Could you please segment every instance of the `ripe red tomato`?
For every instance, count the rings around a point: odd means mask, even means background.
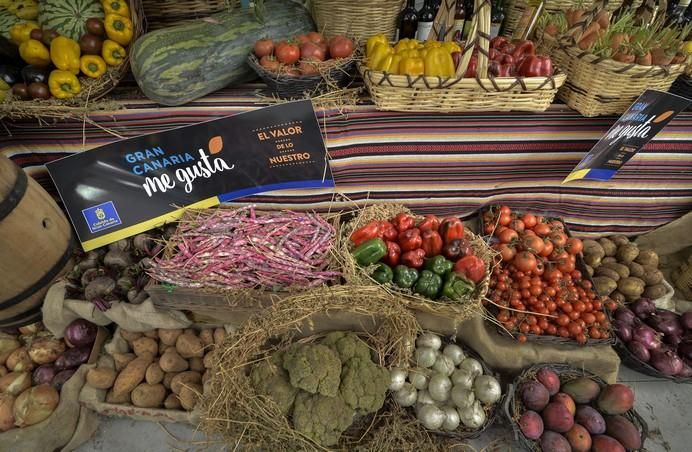
[[[567,240],[565,245],[565,249],[569,254],[576,255],[582,252],[583,248],[583,242],[577,238],[572,237]]]
[[[300,45],[300,58],[304,60],[311,60],[324,61],[326,58],[326,52],[317,44],[311,41],[309,41]]]
[[[505,205],[501,205],[499,209],[500,214],[504,214],[503,213],[508,215],[512,213],[510,207]]]
[[[511,217],[509,213],[501,213],[499,217],[498,224],[502,226],[508,226],[511,222],[512,221]]]
[[[524,251],[517,254],[513,261],[513,263],[516,267],[520,271],[528,273],[536,269],[537,261],[533,253],[526,251]]]
[[[325,39],[321,33],[317,32],[308,32],[306,36],[309,40],[315,43],[320,43],[325,42]]]
[[[309,42],[310,40],[307,36],[306,34],[295,35],[295,41],[299,42],[298,43],[298,44],[302,44],[306,42]]]
[[[329,42],[329,52],[332,58],[346,58],[350,56],[353,52],[353,41],[343,36],[336,36]]]
[[[516,250],[512,247],[504,243],[501,243],[497,248],[497,249],[500,253],[503,261],[507,262],[512,260],[516,254]]]
[[[553,253],[554,247],[554,246],[552,242],[544,239],[544,247],[539,256],[546,257]]]
[[[525,229],[525,225],[523,221],[518,219],[513,219],[515,220],[512,220],[509,227],[515,230],[520,233],[524,231]]]
[[[543,252],[544,248],[544,243],[542,239],[536,236],[527,236],[522,240],[522,244],[525,250],[530,251],[534,253],[539,255]]]
[[[454,267],[454,272],[458,273],[465,276],[476,284],[481,281],[485,275],[486,270],[485,267],[485,263],[478,257],[474,255],[468,255],[458,260]]]
[[[278,72],[280,65],[279,61],[274,57],[270,55],[266,55],[260,58],[260,65],[270,72]]]
[[[274,51],[274,42],[270,39],[261,39],[256,42],[254,48],[254,52],[257,57],[260,58],[271,55]]]
[[[571,261],[570,260],[565,258],[562,258],[557,261],[557,267],[561,272],[566,273],[571,273],[575,268],[575,264]]]
[[[291,65],[296,63],[300,58],[300,48],[296,45],[285,42],[281,42],[276,46],[275,53],[277,58],[279,62],[287,65]]]
[[[532,229],[537,223],[536,216],[532,214],[528,213],[522,216],[521,219],[527,229]]]
[[[499,235],[498,233],[498,237],[501,243],[505,243],[506,244],[518,240],[518,233],[514,229],[508,228],[503,230]]]
[[[567,235],[562,232],[557,231],[550,234],[549,238],[553,243],[556,247],[564,247],[567,242]]]
[[[319,70],[316,64],[315,63],[311,63],[307,61],[301,61],[298,67],[302,75],[314,75],[319,74]]]
[[[555,230],[560,231],[564,231],[564,224],[559,220],[551,220],[549,223],[552,229]]]
[[[533,229],[536,234],[540,237],[544,237],[549,235],[551,233],[551,229],[550,226],[544,223],[537,223]]]

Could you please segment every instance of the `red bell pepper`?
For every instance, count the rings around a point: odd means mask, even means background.
[[[410,251],[421,247],[423,242],[420,232],[419,228],[413,228],[400,232],[398,238],[398,242],[403,252],[404,251]]]
[[[467,69],[464,75],[464,78],[476,78],[477,75],[478,59],[476,55],[472,55],[468,64]]]
[[[511,55],[507,54],[503,54],[501,58],[497,59],[500,64],[506,64],[513,65],[516,63],[514,59]]]
[[[528,55],[535,55],[535,45],[533,41],[527,40],[514,40],[512,43],[515,47],[514,51],[510,53],[516,61],[523,56]]]
[[[542,56],[530,55],[523,59],[517,67],[517,72],[519,76],[526,77],[547,77],[553,75],[553,71],[552,62],[550,58],[546,56]]]
[[[382,221],[380,226],[382,233],[381,238],[387,241],[393,241],[397,240],[398,232],[395,226],[391,223],[387,221]]]
[[[434,231],[438,231],[440,223],[440,221],[438,217],[434,215],[426,215],[417,227],[423,232],[430,230]]]
[[[400,232],[402,232],[412,228],[415,226],[415,218],[407,213],[398,213],[395,217],[391,222],[396,228]]]
[[[515,66],[512,64],[500,64],[499,60],[489,61],[489,65],[488,69],[489,73],[497,77],[510,77],[515,75]],[[504,55],[510,58],[512,56]]]
[[[376,220],[375,220],[356,230],[351,234],[350,239],[354,244],[354,245],[358,246],[365,242],[374,238],[381,237],[381,222]]]
[[[386,241],[387,248],[387,252],[386,256],[382,259],[385,263],[392,267],[394,267],[400,263],[401,252],[401,248],[396,242],[390,241]]]
[[[495,60],[503,55],[499,50],[494,48],[490,48],[489,53],[489,60]]]
[[[506,38],[501,36],[497,36],[490,40],[490,49],[495,49],[502,46],[504,44],[508,42]]]
[[[505,43],[496,49],[499,51],[504,54],[508,54],[511,56],[515,49],[514,45],[510,43]]]
[[[455,264],[453,271],[463,276],[477,284],[484,278],[486,271],[484,262],[478,257],[474,255],[468,255],[458,260]]]
[[[411,268],[416,268],[418,269],[422,267],[424,263],[425,253],[423,249],[419,248],[404,253],[401,258],[401,264]]]
[[[455,217],[448,217],[443,220],[440,226],[439,232],[445,244],[453,240],[458,239],[464,239],[464,226],[460,219]]]
[[[443,243],[442,238],[438,232],[432,230],[428,230],[423,232],[422,237],[422,247],[425,251],[427,257],[433,257],[441,254]]]

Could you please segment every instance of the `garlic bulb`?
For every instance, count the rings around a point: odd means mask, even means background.
[[[417,396],[417,404],[423,405],[428,404],[436,404],[436,402],[431,396],[428,390],[419,390]]]
[[[428,347],[418,347],[415,352],[415,357],[418,367],[429,368],[433,366],[435,362],[437,357],[436,350],[432,348]]]
[[[405,370],[399,369],[394,369],[390,371],[390,381],[389,390],[393,391],[397,391],[401,389],[406,381],[407,373]]]
[[[474,393],[477,399],[486,404],[491,405],[497,402],[501,396],[501,388],[499,382],[494,377],[487,375],[481,375],[476,378],[474,384]]]
[[[419,348],[426,347],[431,348],[434,350],[439,350],[441,346],[441,340],[439,336],[433,333],[422,333],[416,341],[416,346]]]
[[[451,376],[455,369],[455,366],[451,358],[440,353],[437,357],[432,369],[446,376]]]
[[[480,363],[476,360],[472,358],[465,358],[458,367],[462,370],[465,370],[473,376],[475,377],[483,374],[483,369]]]
[[[452,361],[455,366],[459,365],[465,358],[465,355],[462,349],[458,345],[454,344],[449,344],[444,347],[443,351],[443,355],[449,357]]]
[[[475,376],[470,373],[466,370],[458,369],[453,372],[451,379],[454,386],[460,386],[466,389],[472,389]]]
[[[417,390],[409,383],[404,383],[400,389],[394,393],[394,399],[396,403],[403,407],[407,407],[412,406],[416,403],[417,399]]]
[[[451,391],[451,399],[455,406],[460,409],[464,409],[469,407],[473,404],[475,400],[475,396],[472,390],[468,389],[458,386],[454,386]]]
[[[442,430],[449,431],[454,431],[459,427],[460,421],[459,415],[455,407],[451,406],[443,406],[442,409],[446,416],[445,420],[442,426]]]
[[[486,420],[486,415],[479,401],[475,401],[470,407],[463,409],[459,408],[458,411],[460,420],[466,427],[474,429],[478,429],[482,427]]]
[[[421,422],[425,428],[432,430],[437,430],[441,428],[446,418],[444,411],[435,405],[430,404],[422,407],[419,409],[417,417]]]
[[[427,388],[431,373],[430,369],[415,368],[410,370],[408,374],[408,378],[411,383],[416,389],[421,390]]]
[[[428,391],[432,399],[439,402],[444,402],[448,400],[450,396],[450,392],[452,388],[452,383],[450,379],[445,375],[440,373],[435,373],[431,378],[428,385]]]

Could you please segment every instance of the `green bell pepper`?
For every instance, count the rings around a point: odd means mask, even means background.
[[[363,243],[357,247],[351,252],[358,265],[365,267],[374,264],[384,257],[387,253],[387,247],[385,242],[380,238],[374,238]]]
[[[453,269],[454,263],[446,259],[443,255],[439,255],[425,260],[424,269],[431,271],[436,274],[442,276]]]
[[[436,299],[442,287],[442,279],[439,275],[428,270],[423,270],[414,287],[414,292],[431,299]]]
[[[398,286],[402,288],[411,288],[416,282],[419,276],[418,272],[415,268],[410,268],[404,265],[397,265],[394,269],[394,283]]]
[[[375,281],[381,284],[386,284],[392,282],[394,275],[392,268],[388,264],[380,263],[375,269],[371,276]]]
[[[475,284],[472,282],[467,280],[457,273],[448,272],[442,290],[442,296],[454,301],[458,301],[471,295],[475,289]]]

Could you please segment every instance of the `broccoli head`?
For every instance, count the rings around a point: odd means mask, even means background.
[[[379,410],[383,405],[386,393],[391,380],[389,372],[385,369],[375,364],[370,358],[364,359],[358,357],[354,357],[344,364],[341,375],[340,394],[351,408],[358,410],[362,413],[370,413]]]
[[[346,363],[350,359],[354,357],[360,357],[367,360],[371,360],[371,354],[368,345],[353,332],[348,332],[339,331],[329,333],[322,342],[322,345],[328,346],[337,352],[342,363]]]
[[[318,394],[310,394],[301,390],[296,397],[293,413],[293,423],[295,429],[322,446],[332,446],[337,444],[342,433],[352,424],[355,411],[346,404],[342,397],[328,397]]]
[[[262,361],[255,365],[252,369],[250,375],[250,381],[252,386],[258,394],[264,395],[270,398],[277,404],[284,415],[288,415],[299,390],[290,385],[288,374],[281,366],[281,355],[277,353],[270,359]]]
[[[323,345],[307,344],[294,347],[285,353],[283,360],[283,368],[288,371],[291,385],[297,388],[302,389],[312,394],[318,393],[330,397],[334,397],[338,394],[340,381],[341,363],[337,354],[332,349]]]

